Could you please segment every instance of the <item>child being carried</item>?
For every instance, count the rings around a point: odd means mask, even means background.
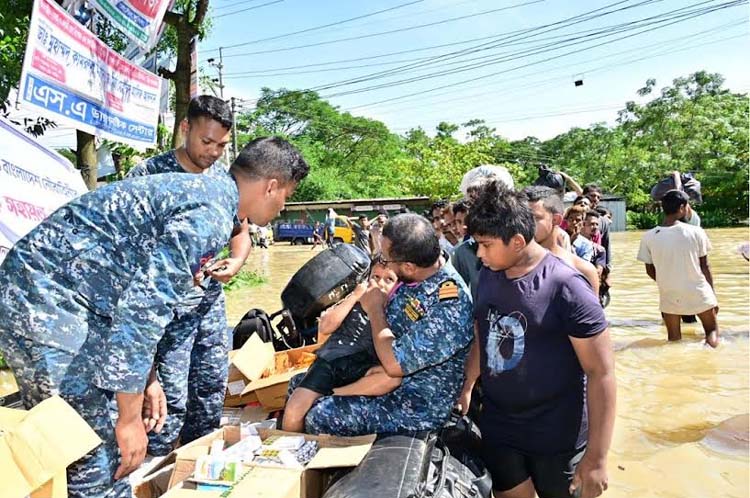
[[[303,432],[305,415],[319,397],[331,395],[340,396],[379,396],[389,393],[401,385],[401,379],[388,376],[380,364],[374,347],[369,319],[358,302],[368,287],[368,282],[363,282],[348,296],[322,314],[319,323],[319,340],[326,341],[317,352],[317,357],[289,398],[285,408],[282,425],[283,430],[293,432]],[[373,262],[369,281],[369,285],[377,285],[389,293],[398,281],[394,272],[383,265]]]

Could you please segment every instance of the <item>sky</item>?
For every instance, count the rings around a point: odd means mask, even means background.
[[[263,88],[313,89],[341,110],[383,121],[393,131],[400,134],[418,126],[432,134],[441,120],[459,124],[479,118],[510,140],[533,136],[546,140],[575,127],[586,127],[598,121],[612,124],[627,100],[643,101],[635,93],[650,78],[656,79],[658,89],[670,85],[673,79],[700,70],[722,73],[730,90],[746,93],[750,87],[748,4],[726,0],[420,0],[347,1],[339,0],[211,0],[213,28],[199,46],[199,59],[202,72],[218,78],[218,70],[206,61],[223,53],[224,98],[237,97],[250,109]],[[691,10],[729,7],[689,19]]]

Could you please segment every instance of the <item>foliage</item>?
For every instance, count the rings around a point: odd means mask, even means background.
[[[228,292],[249,287],[255,287],[267,283],[267,278],[255,271],[247,270],[243,269],[237,274],[227,283],[223,285],[224,290]]]
[[[706,226],[733,224],[748,219],[748,120],[747,95],[727,92],[720,75],[700,71],[683,78],[678,78],[648,103],[627,102],[613,127],[599,122],[587,128],[576,128],[544,142],[534,137],[509,142],[479,118],[460,124],[440,122],[432,135],[420,128],[410,130],[400,137],[391,133],[383,123],[342,112],[310,91],[263,89],[256,110],[238,116],[239,145],[259,136],[272,134],[289,138],[301,151],[312,168],[309,178],[299,186],[294,200],[333,200],[343,198],[425,195],[434,198],[456,198],[461,177],[469,169],[484,163],[501,164],[509,169],[519,187],[533,183],[540,163],[568,173],[581,184],[597,183],[608,193],[623,196],[630,211],[628,225],[635,227],[651,227],[657,222],[659,210],[650,197],[650,188],[673,171],[693,172],[702,183],[705,203],[697,208]],[[637,92],[641,97],[655,93],[655,80],[650,80]]]
[[[654,227],[660,223],[661,219],[660,213],[655,209],[651,209],[651,210],[639,212],[635,211],[626,211],[626,228],[629,230],[634,230],[649,229]]]
[[[8,100],[11,90],[18,88],[20,81],[28,31],[33,2],[32,0],[6,0],[0,14],[0,115],[9,119],[10,104]],[[10,119],[13,123],[22,128],[28,133],[35,137],[41,136],[48,129],[56,127],[55,122],[43,117],[37,117],[20,120]]]
[[[706,226],[735,224],[748,218],[748,116],[746,95],[734,94],[722,88],[723,79],[720,75],[699,71],[687,77],[675,79],[672,85],[662,89],[659,96],[644,104],[628,102],[619,114],[618,125],[612,128],[598,123],[586,129],[575,128],[545,143],[542,148],[546,156],[555,158],[555,167],[568,173],[583,183],[596,182],[603,186],[606,191],[624,196],[629,210],[646,213],[654,208],[649,194],[652,186],[675,170],[694,173],[701,182],[705,203],[697,208]],[[649,79],[637,93],[642,96],[653,94],[656,82]]]
[[[401,146],[401,139],[389,131],[383,123],[363,117],[355,117],[348,113],[343,113],[311,91],[297,91],[282,89],[274,91],[263,88],[255,110],[238,116],[237,123],[239,147],[258,136],[277,135],[288,139],[298,147],[311,167],[310,176],[300,185],[293,200],[338,199],[347,198],[391,196],[404,194],[404,180],[400,166],[407,158]]]

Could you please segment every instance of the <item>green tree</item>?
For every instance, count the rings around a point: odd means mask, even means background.
[[[210,23],[207,17],[209,5],[209,0],[176,0],[171,10],[167,11],[164,17],[164,22],[168,27],[156,50],[166,51],[176,56],[176,65],[174,70],[159,68],[160,75],[174,83],[175,99],[175,122],[172,137],[172,147],[177,147],[181,144],[182,138],[179,131],[180,123],[187,115],[187,111],[190,100],[190,75],[191,71],[190,50],[191,42],[195,39],[202,40],[210,28]]]
[[[295,200],[311,200],[390,196],[404,194],[401,165],[406,158],[401,146],[401,139],[390,131],[382,122],[341,112],[312,91],[273,90],[264,88],[253,112],[240,115],[238,121],[240,146],[255,136],[276,135],[286,137],[299,148],[311,167],[311,174],[295,193]]]
[[[17,89],[20,81],[31,13],[33,4],[33,0],[6,0],[3,7],[0,11],[0,115],[8,118],[11,104],[8,100],[11,91]],[[23,121],[13,120],[14,124],[22,127],[27,132],[36,137],[40,136],[48,129],[56,127],[55,122],[43,117],[24,118]]]
[[[700,211],[706,215],[708,224],[731,224],[746,219],[748,214],[748,118],[747,95],[733,94],[723,87],[724,80],[721,75],[700,71],[683,78],[675,78],[672,85],[661,90],[661,95],[642,106],[629,101],[619,118],[628,149],[638,151],[647,163],[641,165],[639,174],[650,179],[654,183],[674,170],[694,173],[702,183],[705,202]],[[653,92],[655,81],[651,80],[637,93],[647,96]]]

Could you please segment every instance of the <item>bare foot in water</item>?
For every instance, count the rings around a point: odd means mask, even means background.
[[[714,330],[710,333],[706,335],[705,343],[713,348],[716,348],[719,344],[719,339],[718,332]]]

